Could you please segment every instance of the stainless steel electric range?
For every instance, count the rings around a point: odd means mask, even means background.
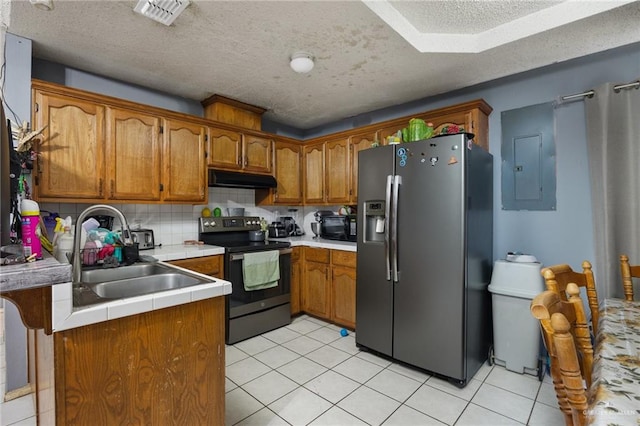
[[[274,241],[270,240],[257,242],[249,240],[249,231],[260,230],[260,217],[219,217],[199,218],[199,240],[207,244],[225,247],[224,264],[224,279],[232,283],[232,293],[226,296],[226,343],[231,344],[289,324],[291,320],[290,297],[291,269],[291,250],[289,242]],[[245,253],[273,250],[279,251],[280,278],[276,287],[250,291],[245,290],[243,279],[243,261]]]

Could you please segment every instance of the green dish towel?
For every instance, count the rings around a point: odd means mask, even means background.
[[[244,290],[251,291],[276,287],[280,278],[279,261],[279,250],[253,252],[244,254],[243,269]]]

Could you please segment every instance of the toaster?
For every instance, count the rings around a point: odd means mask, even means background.
[[[138,250],[144,250],[153,249],[155,245],[154,242],[154,237],[153,230],[149,229],[138,229],[136,230],[131,230],[131,236],[134,243],[138,243]]]

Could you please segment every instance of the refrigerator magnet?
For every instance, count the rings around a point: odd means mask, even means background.
[[[458,161],[456,157],[455,156],[451,156],[448,162],[448,165],[452,165],[458,163]]]

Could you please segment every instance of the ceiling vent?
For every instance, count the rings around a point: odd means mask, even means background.
[[[134,9],[135,12],[168,26],[172,24],[176,18],[180,15],[189,4],[189,0],[139,0]]]

